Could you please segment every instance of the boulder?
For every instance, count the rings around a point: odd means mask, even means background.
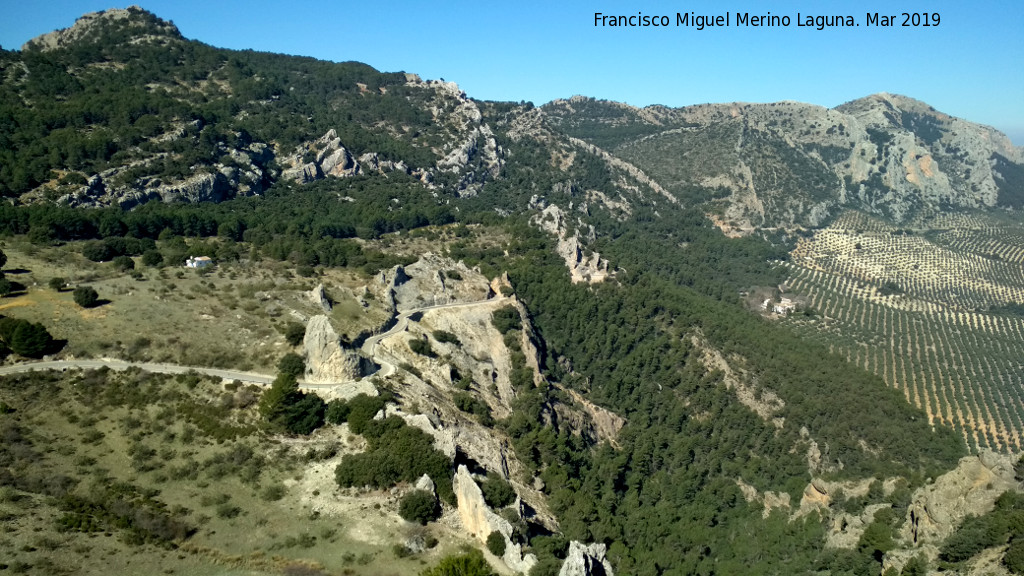
[[[308,293],[310,300],[316,305],[321,307],[325,313],[329,313],[333,309],[330,301],[326,294],[322,283],[321,283]]]
[[[425,491],[430,493],[436,497],[435,485],[431,478],[426,473],[416,481],[415,485],[415,489]]]
[[[306,361],[305,379],[307,383],[337,383],[360,379],[362,375],[361,366],[362,362],[360,357],[355,351],[346,349],[341,345],[339,337],[331,325],[326,315],[319,315],[310,319],[307,325],[303,345]]]
[[[606,557],[606,546],[602,543],[594,543],[585,545],[577,541],[571,541],[568,554],[559,572],[559,576],[613,576],[613,570]]]

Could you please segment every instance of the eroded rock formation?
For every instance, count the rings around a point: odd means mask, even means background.
[[[309,383],[337,383],[360,379],[362,375],[360,356],[354,351],[343,348],[338,335],[326,315],[318,315],[310,319],[306,327],[303,346],[306,362],[305,380]]]
[[[453,488],[457,498],[459,514],[463,527],[468,534],[484,543],[492,532],[497,532],[503,535],[506,541],[505,555],[501,558],[509,568],[521,573],[526,573],[538,562],[534,554],[523,554],[521,545],[512,541],[513,529],[510,523],[490,509],[485,501],[481,490],[464,465],[460,465],[453,480]]]

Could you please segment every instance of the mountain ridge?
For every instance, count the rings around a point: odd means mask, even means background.
[[[69,157],[40,167],[26,178],[0,178],[7,195],[60,199],[73,205],[137,204],[154,199],[218,200],[238,195],[259,194],[281,179],[307,181],[333,174],[345,176],[396,170],[414,173],[430,187],[445,189],[456,196],[473,195],[489,180],[502,177],[502,134],[531,112],[529,106],[473,101],[453,83],[420,80],[415,75],[379,72],[357,63],[334,64],[298,57],[265,56],[213,48],[183,37],[174,25],[136,6],[87,14],[67,28],[39,36],[23,45],[22,57],[55,55],[67,71],[52,81],[72,87],[94,83],[106,68],[131,70],[135,64],[118,53],[121,45],[137,56],[150,44],[180,52],[203,53],[202,65],[177,72],[173,61],[162,69],[177,76],[176,83],[128,81],[141,100],[153,101],[155,86],[192,108],[185,116],[200,116],[200,124],[190,128],[182,113],[165,103],[146,103],[139,112],[125,110],[130,118],[140,114],[148,127],[129,141],[115,132],[105,145],[124,159],[76,166],[68,160],[82,153],[40,147],[34,156]],[[727,232],[744,234],[758,228],[820,226],[848,206],[883,216],[898,223],[926,210],[1023,207],[1024,150],[993,128],[946,115],[911,97],[882,92],[858,98],[832,108],[798,102],[698,104],[674,108],[661,105],[639,107],[577,95],[543,104],[539,121],[555,131],[602,148],[687,204],[698,204]],[[286,141],[250,132],[238,146],[220,124],[235,133],[259,117],[264,124],[285,121],[290,108],[315,120],[322,116],[314,99],[282,105],[281,97],[297,88],[287,76],[273,82],[254,71],[279,58],[320,69],[361,66],[349,97],[330,96],[334,110],[361,109],[369,99],[380,99],[381,113],[355,122],[324,119],[316,129]],[[79,172],[88,183],[59,193],[40,189],[51,170]],[[174,150],[209,127],[222,134],[199,143],[209,157]],[[463,120],[447,127],[438,124],[442,116],[464,108]],[[8,84],[24,102],[32,102],[22,79]],[[323,144],[331,147],[330,158],[302,158]],[[401,123],[384,111],[398,106],[409,110]],[[573,143],[546,140],[572,157]],[[211,114],[195,109],[212,107],[197,96],[218,103]],[[149,109],[168,109],[151,123]],[[402,86],[398,100],[386,93]]]

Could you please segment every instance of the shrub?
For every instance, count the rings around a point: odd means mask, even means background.
[[[335,470],[336,481],[342,487],[367,486],[386,488],[401,482],[413,482],[425,473],[435,482],[439,495],[449,502],[453,497],[451,482],[451,460],[433,447],[433,438],[421,430],[406,425],[400,417],[393,416],[380,421],[374,421],[367,426],[368,449],[363,453],[346,455]]]
[[[512,487],[504,478],[493,472],[488,472],[487,476],[481,486],[481,490],[485,500],[492,508],[501,508],[512,504],[516,498],[516,493]]]
[[[905,564],[899,576],[926,576],[928,572],[927,560],[923,554],[920,554],[912,558]]]
[[[433,336],[438,342],[445,343],[449,343],[457,346],[462,344],[458,337],[454,334],[450,332],[443,330],[437,330],[433,332]]]
[[[52,337],[44,326],[38,323],[32,323],[26,320],[10,318],[0,318],[0,341],[17,354],[24,356],[36,358],[42,357],[53,344]]]
[[[90,241],[85,244],[82,249],[82,255],[89,260],[95,262],[101,262],[109,260],[114,256],[114,253],[106,243],[99,241]]]
[[[13,284],[6,278],[0,276],[0,297],[9,295],[13,290]]]
[[[423,572],[421,576],[495,576],[495,572],[490,567],[480,551],[475,549],[459,555],[450,555],[442,559],[437,566]]]
[[[62,291],[66,284],[66,280],[61,277],[54,277],[49,280],[48,284],[49,288],[58,292]]]
[[[73,295],[74,302],[84,308],[89,308],[98,306],[99,296],[95,289],[89,286],[80,286],[75,289]]]
[[[493,312],[492,317],[492,323],[495,328],[503,334],[515,330],[517,331],[522,329],[522,322],[518,311],[515,307],[507,306]]]
[[[360,394],[348,401],[348,409],[347,421],[349,425],[350,431],[356,434],[362,434],[366,428],[367,424],[371,421],[378,412],[385,407],[386,401],[382,396],[371,397],[364,394]]]
[[[1018,574],[1024,574],[1024,536],[1018,535],[1011,542],[1004,556],[1003,561],[1004,565],[1009,569],[1011,573]]]
[[[284,336],[289,345],[296,346],[300,345],[304,342],[305,328],[303,324],[296,322],[289,322],[284,329]]]
[[[164,260],[162,253],[157,250],[153,249],[144,252],[142,256],[142,263],[147,266],[152,267],[156,267],[163,264]]]
[[[487,549],[493,554],[498,557],[502,557],[505,553],[506,545],[505,537],[499,532],[495,531],[490,533],[486,541]]]
[[[260,414],[270,426],[295,434],[307,435],[324,424],[325,403],[315,394],[305,394],[298,390],[297,383],[293,375],[282,373],[275,380],[270,389],[263,393],[259,406]]]
[[[402,518],[410,522],[416,522],[423,525],[440,517],[440,508],[434,495],[427,491],[423,490],[413,490],[405,495],[400,502],[399,512]]]
[[[409,340],[409,346],[412,351],[418,354],[432,358],[437,356],[436,355],[428,341],[416,338]]]
[[[290,375],[297,378],[305,372],[305,362],[302,357],[294,353],[289,352],[282,357],[278,364],[278,369],[279,373]]]
[[[129,270],[134,270],[135,266],[134,260],[129,256],[121,255],[117,256],[113,259],[113,263],[116,269],[122,272],[125,272]]]
[[[326,423],[337,425],[347,421],[350,409],[348,404],[345,400],[335,399],[328,402],[325,417]]]

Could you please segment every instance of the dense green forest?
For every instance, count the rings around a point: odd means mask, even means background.
[[[140,160],[147,161],[118,175],[125,184],[138,176],[179,178],[220,161],[225,145],[244,146],[253,140],[277,143],[284,151],[335,128],[347,148],[357,154],[372,150],[385,158],[400,158],[412,166],[426,166],[436,160],[430,146],[438,143],[436,131],[429,130],[432,120],[420,104],[426,92],[407,87],[404,73],[383,74],[364,64],[323,62],[314,59],[248,51],[228,51],[185,39],[160,27],[159,18],[145,11],[132,9],[135,18],[99,24],[89,37],[62,49],[46,52],[31,48],[24,51],[0,50],[0,196],[16,196],[58,177],[58,171],[78,171],[87,175]],[[369,128],[384,120],[428,127],[402,136]],[[179,131],[181,136],[170,142],[153,142],[155,136]],[[151,41],[129,42],[148,35]]]

